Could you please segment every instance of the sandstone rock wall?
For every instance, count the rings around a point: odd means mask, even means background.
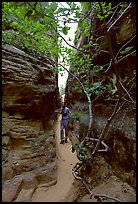
[[[111,123],[108,132],[105,137],[104,140],[109,146],[112,150],[108,153],[103,155],[106,159],[112,166],[117,175],[121,177],[124,181],[129,183],[131,186],[136,187],[136,102],[136,57],[135,53],[132,55],[127,57],[123,60],[118,62],[117,67],[120,77],[127,88],[127,90],[131,90],[131,93],[129,92],[132,97],[128,97],[128,92],[124,91],[124,96],[126,97],[124,101],[122,107],[116,116]],[[75,91],[75,81],[70,80],[71,77],[68,78],[66,89],[66,96],[65,100],[68,102],[68,106],[71,108],[73,117],[70,120],[70,133],[72,141],[76,141],[75,137],[78,136],[81,141],[87,134],[89,118],[87,97],[84,93],[80,93]],[[116,26],[113,26],[109,33],[111,38],[112,47],[115,56],[119,50],[125,43],[130,42],[126,45],[129,47],[132,46],[135,51],[136,45],[136,24],[135,13],[136,15],[135,2],[132,6],[120,20],[118,21]],[[111,99],[106,100],[106,93],[99,97],[98,98],[96,94],[92,94],[91,99],[93,102],[92,107],[93,117],[92,132],[91,136],[98,138],[111,115],[115,106],[116,101]],[[99,20],[93,22],[95,23],[94,30],[90,31],[100,45],[99,47],[104,50],[108,51],[107,46],[107,41],[104,34],[103,27],[100,25],[104,22],[99,23]],[[108,53],[100,52],[100,50],[94,49],[91,46],[91,51],[95,56],[93,63],[95,65],[100,65],[102,66],[110,62],[110,56]],[[113,76],[113,70],[112,66],[107,70],[105,69],[101,75],[97,75],[93,80],[100,82],[101,81],[108,82],[105,80],[110,80]],[[79,38],[78,41],[78,47],[85,45],[83,38],[81,43]],[[101,38],[99,36],[99,34],[104,36]],[[99,39],[101,39],[100,43]]]
[[[12,46],[7,45],[3,45],[2,50],[2,165],[3,201],[11,202],[16,200],[20,192],[23,192],[18,200],[29,201],[33,192],[39,183],[48,183],[56,180],[56,154],[54,128],[55,116],[54,112],[58,107],[59,96],[57,84],[57,75],[52,72],[53,64],[52,60],[48,59],[45,61],[36,58]]]

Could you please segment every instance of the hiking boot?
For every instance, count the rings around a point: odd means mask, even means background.
[[[68,142],[66,138],[65,141],[66,144]]]
[[[64,144],[64,142],[65,141],[61,140],[60,144]]]

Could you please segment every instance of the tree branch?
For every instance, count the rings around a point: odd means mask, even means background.
[[[123,99],[128,102],[130,103],[134,103],[133,102],[126,99],[125,100],[125,96],[128,94],[126,93],[123,97],[122,95],[122,99]],[[121,105],[116,113],[117,115],[118,112],[123,106],[125,102],[123,102],[122,105]],[[128,91],[129,93],[130,91],[133,86],[133,83],[132,85]]]
[[[123,202],[122,201],[118,199],[111,196],[106,195],[102,194],[92,194],[91,190],[82,177],[80,176],[79,175],[78,171],[80,167],[83,167],[81,166],[85,163],[77,163],[72,169],[72,173],[75,178],[82,181],[82,182],[86,188],[90,195],[90,199],[93,195],[93,197],[105,197],[119,202]]]
[[[82,54],[86,53],[90,53],[87,51],[78,49],[78,48],[68,43],[62,35],[56,30],[52,24],[50,24],[51,26],[55,31],[60,38],[62,38],[65,43],[74,49],[78,51],[84,53]]]
[[[119,63],[126,58],[135,53],[136,53],[136,50],[134,50],[134,51],[126,55],[119,60],[118,59],[117,64]]]
[[[94,197],[104,197],[114,200],[118,202],[122,202],[122,201],[118,199],[111,196],[100,194],[95,194]]]
[[[109,64],[108,68],[103,72],[106,73],[108,71],[111,66],[112,62],[112,58],[109,63]]]
[[[118,4],[118,5],[113,8],[108,10],[109,11],[114,9],[115,8],[116,8],[112,15],[110,19],[107,23],[107,26],[109,24],[116,13],[118,8],[119,8],[119,7],[121,3]]]
[[[137,36],[135,34],[131,39],[124,44],[119,50],[116,55],[115,58],[117,61],[117,57],[121,50],[129,43]]]
[[[131,2],[128,6],[120,15],[114,22],[107,30],[108,33],[111,29],[117,22],[126,12],[128,10],[132,3]]]
[[[105,135],[111,122],[115,115],[119,107],[119,104],[121,99],[121,95],[120,93],[119,98],[117,102],[113,112],[111,116],[108,120],[99,138],[94,150],[92,154],[94,154],[98,149],[100,145],[101,141]]]
[[[88,12],[84,17],[84,18],[79,20],[78,23],[79,23],[86,19],[90,14],[93,8],[91,8]]]
[[[123,96],[122,99],[123,99],[128,102],[131,103],[135,103],[131,101],[130,101]]]
[[[89,123],[89,127],[87,135],[87,137],[92,126],[92,103],[90,97],[91,94],[87,94],[89,93],[86,91],[84,86],[78,77],[70,72],[68,69],[61,64],[59,62],[59,65],[63,67],[66,71],[78,81],[82,88],[87,98],[89,106],[89,119],[90,117]]]
[[[120,84],[127,94],[133,103],[135,104],[134,100],[132,98],[129,93],[126,89],[121,82],[120,80],[119,82]]]
[[[62,35],[58,32],[57,33],[59,36],[60,37],[64,40],[65,43],[74,49],[75,49],[83,53],[86,52],[84,53],[89,53],[87,51],[81,50],[74,46],[68,43]]]

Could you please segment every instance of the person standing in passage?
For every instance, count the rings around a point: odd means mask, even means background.
[[[65,106],[67,105],[64,103],[63,104],[61,110],[61,112],[60,112],[62,115],[60,126],[60,137],[61,141],[60,144],[63,144],[64,142],[67,143],[68,133],[68,121],[69,115],[71,112],[69,108]],[[65,138],[64,135],[64,129],[65,131]]]

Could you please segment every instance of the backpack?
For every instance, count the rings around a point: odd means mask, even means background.
[[[67,116],[69,112],[70,111],[66,108],[62,109],[62,113],[61,111],[62,115],[63,116]]]

